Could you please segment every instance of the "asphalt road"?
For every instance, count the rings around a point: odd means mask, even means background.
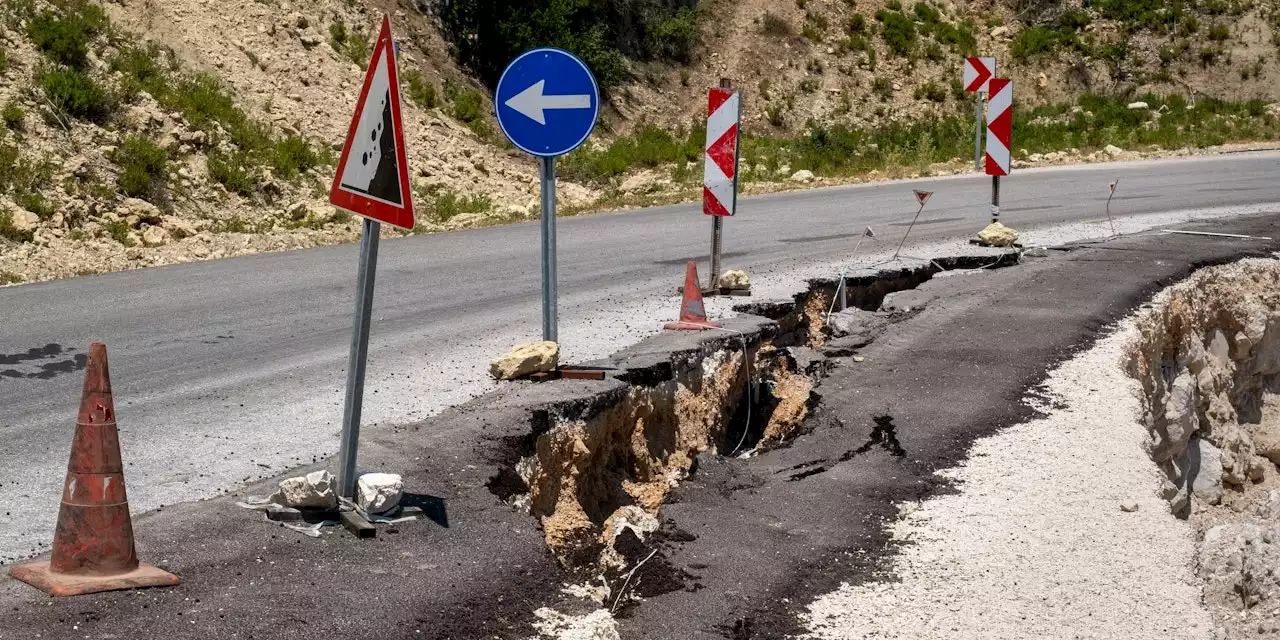
[[[0,504],[0,563],[40,551],[51,531],[79,395],[78,357],[92,340],[108,343],[134,511],[208,496],[336,451],[352,308],[356,247],[350,245],[87,277],[0,289]],[[417,420],[489,388],[482,371],[489,358],[540,333],[537,224],[518,225],[396,240],[382,244],[366,403],[366,428]],[[571,358],[601,357],[661,325],[651,303],[680,280],[685,259],[705,257],[710,225],[694,206],[679,206],[567,219],[560,221],[561,334]],[[972,234],[986,223],[991,179],[968,176],[809,191],[746,199],[726,226],[726,267],[760,269],[800,260],[816,262],[844,257],[863,226],[905,226],[914,210],[911,188],[937,191],[913,237],[916,243]],[[1004,220],[1022,228],[1101,218],[1108,183],[1119,177],[1122,187],[1112,209],[1119,215],[1280,202],[1280,186],[1272,178],[1279,154],[1251,154],[1187,160],[1021,171],[1002,185]]]

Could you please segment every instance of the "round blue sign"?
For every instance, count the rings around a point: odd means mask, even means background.
[[[595,126],[600,110],[599,90],[593,75],[582,61],[568,52],[553,48],[541,48],[526,52],[513,61],[504,72],[497,87],[494,100],[497,120],[505,135],[515,146],[535,156],[554,157],[568,153],[586,141]]]

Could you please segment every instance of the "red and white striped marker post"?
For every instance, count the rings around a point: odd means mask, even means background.
[[[735,215],[737,206],[740,126],[742,103],[741,94],[731,89],[731,80],[721,79],[720,88],[710,90],[708,106],[707,135],[704,174],[704,214],[713,216],[713,234],[711,252],[710,292],[718,291],[718,282],[720,275],[723,219]]]
[[[990,80],[990,100],[987,111],[988,125],[986,164],[986,174],[993,177],[992,206],[992,223],[999,222],[999,193],[1000,177],[1009,175],[1011,167],[1011,143],[1012,121],[1013,85],[1011,80],[999,78]]]
[[[996,59],[992,57],[967,57],[964,62],[963,73],[963,79],[964,91],[976,93],[975,129],[975,171],[981,171],[983,120],[983,110],[984,94],[989,93],[989,85],[996,72]]]

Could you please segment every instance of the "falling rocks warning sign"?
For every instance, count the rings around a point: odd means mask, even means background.
[[[330,195],[330,203],[361,216],[406,229],[414,227],[414,215],[407,157],[401,116],[397,66],[389,20],[386,16],[369,67]]]

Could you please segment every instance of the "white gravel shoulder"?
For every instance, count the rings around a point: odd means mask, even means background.
[[[975,443],[967,463],[942,474],[958,483],[959,493],[903,505],[890,533],[903,544],[884,582],[845,586],[811,603],[805,622],[813,639],[878,638],[1080,638],[1171,639],[1212,637],[1213,622],[1201,602],[1201,586],[1193,571],[1195,544],[1190,525],[1173,517],[1156,493],[1161,477],[1142,446],[1147,434],[1140,421],[1139,388],[1120,368],[1124,345],[1136,334],[1128,320],[1118,331],[1049,374],[1045,395],[1029,401],[1046,410],[1049,404],[1064,407]],[[1121,512],[1122,502],[1137,502],[1137,512]]]

